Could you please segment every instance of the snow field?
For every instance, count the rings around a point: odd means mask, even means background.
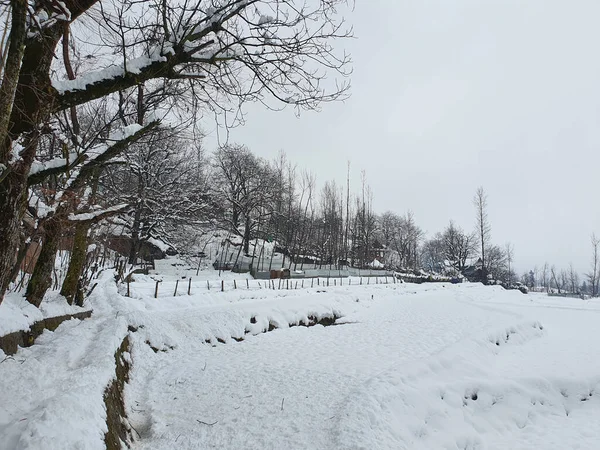
[[[149,312],[143,319],[153,323],[152,315],[160,315],[161,327],[174,349],[156,353],[142,343],[156,339],[154,347],[161,348],[161,336],[153,336],[147,323],[140,335],[135,335],[133,381],[128,388],[128,397],[137,402],[130,412],[131,421],[142,436],[135,448],[150,449],[169,448],[176,441],[179,448],[196,448],[201,442],[205,448],[415,448],[415,441],[409,439],[416,432],[424,448],[437,448],[416,425],[398,427],[397,421],[406,412],[394,398],[407,396],[409,405],[422,404],[427,388],[436,402],[441,401],[438,386],[444,386],[433,375],[453,366],[452,359],[440,357],[446,349],[457,347],[457,353],[483,351],[493,357],[500,347],[495,340],[510,335],[501,345],[523,346],[543,335],[544,331],[536,321],[523,321],[517,313],[497,310],[490,306],[469,305],[466,295],[470,288],[447,285],[374,285],[369,286],[333,287],[310,291],[263,291],[264,298],[233,301],[220,307],[200,294],[195,300],[196,307],[184,310],[170,309]],[[282,328],[311,314],[332,314],[344,317],[336,322],[340,326],[280,329],[254,336],[275,321]],[[463,399],[472,389],[481,390],[480,384],[463,381],[458,385],[450,384],[445,388],[454,402],[448,407],[464,408]],[[452,440],[455,449],[462,439],[476,439],[466,432]],[[230,338],[239,337],[250,329],[252,333],[241,343]],[[418,385],[415,380],[420,377],[430,380],[432,385]],[[395,379],[396,375],[412,377],[412,382]],[[247,328],[254,316],[257,329]],[[409,373],[424,363],[415,376]],[[414,411],[410,411],[410,420],[415,421]],[[464,417],[460,409],[457,420]]]
[[[600,449],[600,432],[595,421],[600,407],[600,343],[596,337],[600,302],[558,299],[472,284],[390,284],[317,287],[293,290],[268,289],[197,292],[190,296],[155,298],[144,291],[145,279],[131,283],[134,298],[121,297],[111,275],[106,272],[88,302],[95,312],[90,320],[65,322],[53,332],[45,331],[35,344],[0,363],[0,377],[8,388],[0,390],[0,432],[2,449],[103,448],[106,429],[103,391],[115,375],[114,352],[128,331],[132,343],[130,383],[125,387],[126,407],[135,438],[133,449],[427,449]],[[334,326],[311,325],[324,318]],[[165,273],[163,279],[181,274]]]

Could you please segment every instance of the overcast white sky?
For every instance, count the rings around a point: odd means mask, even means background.
[[[357,0],[355,10],[346,17],[354,25],[356,40],[339,44],[352,53],[354,72],[352,76],[352,97],[344,103],[325,104],[321,113],[304,113],[297,119],[292,110],[272,113],[257,105],[249,107],[246,126],[232,131],[229,140],[243,143],[260,156],[271,160],[282,148],[299,167],[313,171],[321,183],[330,178],[345,183],[346,161],[350,160],[354,186],[357,190],[362,168],[374,192],[375,209],[379,212],[390,209],[399,213],[412,210],[418,223],[430,236],[443,229],[450,219],[469,230],[474,228],[475,216],[471,198],[480,184],[487,190],[493,241],[497,244],[513,243],[518,271],[547,262],[566,268],[571,261],[580,272],[587,270],[590,257],[589,235],[595,230],[600,235],[600,209],[597,205],[600,183],[597,173],[600,156],[600,0],[411,0]],[[214,135],[205,142],[212,151]]]

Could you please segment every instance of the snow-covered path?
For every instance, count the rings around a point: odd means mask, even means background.
[[[556,419],[567,427],[565,407],[578,411],[596,406],[596,399],[581,400],[581,393],[597,386],[600,367],[595,361],[582,370],[572,364],[584,364],[598,347],[588,342],[575,322],[584,317],[583,327],[593,327],[599,317],[592,305],[578,303],[586,312],[571,309],[572,319],[562,310],[539,304],[546,298],[478,286],[445,286],[383,285],[286,292],[265,292],[261,298],[230,301],[219,308],[211,296],[204,307],[202,297],[196,297],[197,307],[162,308],[137,319],[145,326],[135,334],[134,371],[127,395],[134,403],[129,411],[132,423],[141,436],[135,447],[140,449],[195,448],[325,449],[338,448],[564,448],[532,445]],[[249,337],[241,343],[227,338],[224,334],[239,335],[234,323],[276,314],[289,317],[329,308],[342,313],[344,325],[285,328]],[[545,396],[553,406],[531,413],[532,395]],[[212,346],[203,342],[209,329],[228,343]],[[156,353],[145,342],[161,349],[161,341],[176,348]],[[586,442],[599,444],[600,437],[591,432]],[[571,406],[564,390],[573,390]],[[560,340],[573,339],[574,348]]]

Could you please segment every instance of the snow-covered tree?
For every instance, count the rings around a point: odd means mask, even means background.
[[[182,109],[202,105],[214,111],[230,110],[245,101],[276,102],[309,109],[317,108],[322,102],[342,98],[346,95],[347,85],[323,82],[328,73],[344,74],[350,59],[344,54],[335,52],[332,46],[333,39],[350,36],[336,10],[344,0],[317,0],[308,3],[278,0],[197,0],[130,2],[124,0],[107,3],[96,0],[67,0],[61,1],[13,0],[0,19],[9,23],[10,33],[1,69],[0,102],[0,271],[0,300],[8,286],[19,243],[19,231],[24,212],[29,175],[37,158],[40,138],[53,115],[64,113],[92,101],[109,97],[116,102],[128,100],[130,91],[148,83],[152,84],[150,91],[162,90],[180,94],[189,101],[178,102]],[[54,67],[57,46],[67,33],[70,29],[70,44],[84,48],[93,47],[79,71],[68,74]]]

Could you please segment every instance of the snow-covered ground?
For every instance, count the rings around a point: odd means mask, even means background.
[[[477,285],[419,285],[415,284],[318,288],[292,291],[230,292],[194,296],[184,305],[181,299],[161,300],[161,307],[149,301],[143,327],[135,336],[133,381],[127,390],[132,423],[141,436],[135,449],[195,448],[320,449],[529,449],[600,448],[600,430],[594,425],[600,405],[599,341],[594,338],[600,303],[562,300]],[[308,315],[334,314],[343,316],[338,326],[286,327]],[[256,324],[268,329],[269,321],[284,328],[253,336]],[[155,353],[144,341],[167,351]],[[250,330],[243,342],[234,340]]]
[[[600,341],[597,337],[600,302],[552,298],[472,284],[395,284],[328,286],[289,290],[250,289],[198,291],[183,295],[154,298],[144,286],[151,281],[142,278],[131,284],[134,298],[121,298],[107,281],[99,287],[110,295],[96,295],[91,302],[97,312],[80,325],[64,324],[53,333],[43,333],[41,345],[20,351],[15,358],[0,365],[0,378],[15,391],[33,389],[33,394],[2,393],[0,400],[0,434],[9,436],[7,448],[42,448],[32,436],[39,436],[52,425],[56,435],[61,433],[58,423],[41,414],[44,407],[72,410],[82,399],[57,394],[40,378],[63,377],[71,383],[77,373],[84,378],[97,371],[105,382],[105,372],[92,364],[95,352],[107,352],[103,345],[86,345],[88,333],[105,333],[112,319],[118,322],[112,333],[123,334],[125,323],[138,329],[131,334],[133,370],[125,392],[129,419],[136,433],[135,450],[175,449],[591,449],[600,448],[600,430],[597,426],[600,403]],[[63,444],[77,442],[80,448],[97,448],[102,429],[96,409],[78,411],[84,423],[101,431],[70,431],[75,436]],[[19,366],[49,363],[44,356],[53,353],[68,360],[57,364],[61,367],[36,371],[36,365],[22,381],[17,378]],[[296,326],[326,318],[338,318],[333,326]],[[183,275],[166,269],[165,282]],[[50,391],[38,400],[36,390]],[[64,342],[78,336],[81,342]],[[66,426],[69,413],[62,411]],[[96,384],[91,392],[99,396]]]

